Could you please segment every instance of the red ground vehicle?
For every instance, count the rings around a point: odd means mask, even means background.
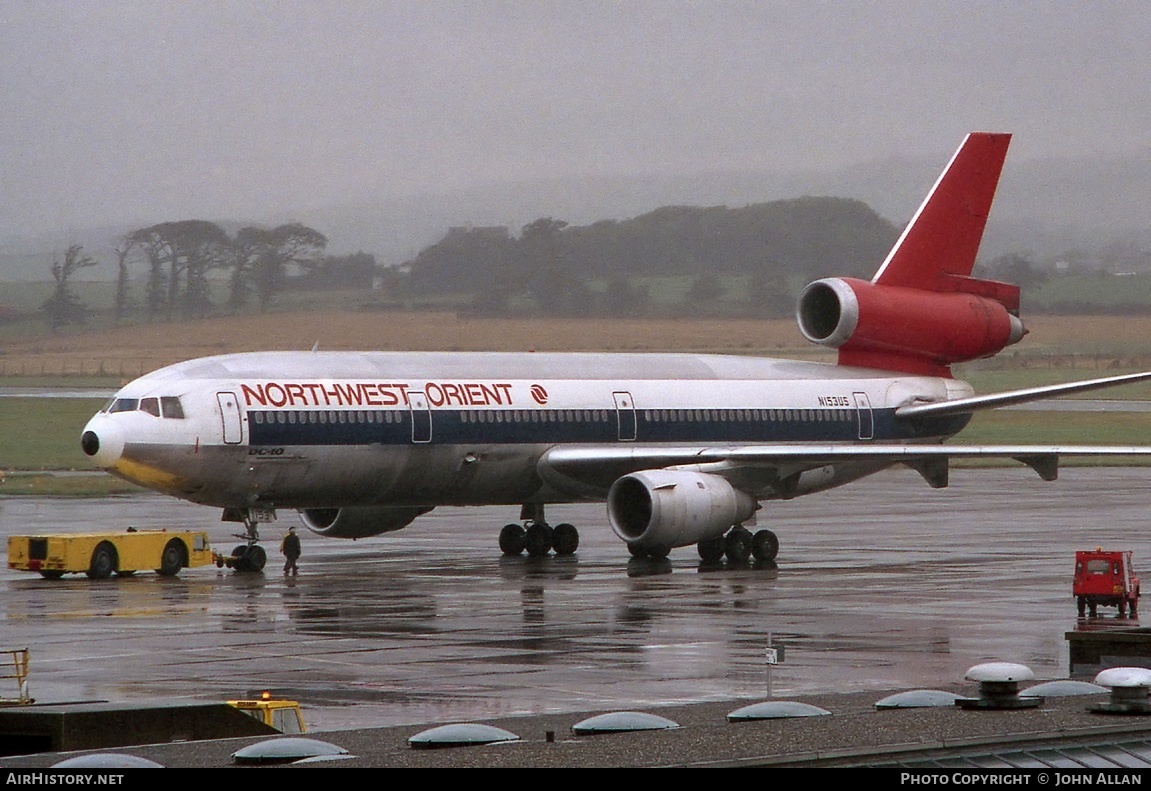
[[[1136,617],[1140,586],[1139,578],[1132,572],[1132,551],[1103,551],[1098,547],[1095,551],[1077,551],[1073,589],[1073,593],[1076,598],[1079,617],[1083,617],[1089,609],[1090,617],[1096,617],[1098,606],[1117,606],[1121,618],[1129,610],[1131,617]]]

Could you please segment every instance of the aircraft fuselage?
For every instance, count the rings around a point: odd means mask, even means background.
[[[267,352],[206,358],[166,367],[128,384],[84,430],[101,445],[94,458],[116,475],[184,499],[229,509],[262,506],[297,508],[380,505],[513,504],[602,499],[608,485],[568,485],[557,476],[540,476],[539,459],[554,446],[696,445],[714,447],[751,444],[933,442],[955,433],[967,422],[965,415],[920,422],[896,419],[895,407],[958,398],[972,393],[966,383],[939,377],[903,375],[815,363],[715,355],[629,354]],[[164,399],[178,399],[181,418],[155,414]]]

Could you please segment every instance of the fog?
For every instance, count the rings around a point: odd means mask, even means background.
[[[5,0],[0,10],[0,244],[16,250],[28,239],[192,217],[243,222],[340,216],[339,207],[415,200],[416,196],[515,191],[514,184],[546,181],[561,193],[601,184],[567,200],[589,215],[617,216],[638,206],[613,203],[611,183],[676,183],[682,187],[665,202],[736,202],[775,197],[772,185],[726,191],[710,174],[795,173],[835,175],[862,163],[911,162],[937,173],[968,130],[1015,132],[1009,163],[1148,161],[1151,17],[1142,3],[868,2],[166,2]],[[500,209],[509,221],[532,219],[556,208],[527,202],[525,217]],[[904,221],[915,205],[882,209]]]

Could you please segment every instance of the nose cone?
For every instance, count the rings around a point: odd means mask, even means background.
[[[109,468],[115,465],[122,455],[124,447],[124,439],[123,432],[116,422],[105,415],[97,415],[88,422],[81,436],[81,448],[83,452],[94,460],[97,465],[104,468]]]

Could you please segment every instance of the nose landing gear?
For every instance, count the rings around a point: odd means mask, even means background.
[[[266,509],[243,509],[229,508],[224,510],[222,521],[243,522],[245,532],[235,534],[236,538],[242,539],[246,542],[234,547],[230,556],[218,556],[217,566],[226,566],[238,572],[248,572],[259,573],[263,571],[267,561],[267,551],[259,544],[260,538],[257,525],[263,521],[271,521],[275,519],[274,511]]]

